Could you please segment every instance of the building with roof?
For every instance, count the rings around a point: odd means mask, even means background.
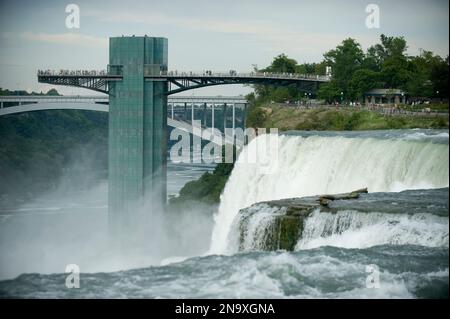
[[[364,93],[365,103],[366,105],[373,104],[398,104],[407,102],[407,93],[399,89],[373,89]]]

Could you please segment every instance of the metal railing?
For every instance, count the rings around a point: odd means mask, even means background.
[[[51,70],[47,69],[49,70],[38,70],[37,73],[38,76],[107,76],[108,74],[106,70],[66,70],[62,69],[60,70]]]
[[[221,78],[268,78],[291,79],[308,80],[329,81],[331,76],[321,75],[289,73],[259,72],[237,72],[233,70],[226,72],[214,72],[210,71],[196,72],[192,71],[186,72],[184,71],[180,72],[176,70],[174,71],[160,71],[160,75],[155,75],[152,77],[194,77],[199,78],[203,77],[208,78],[214,77]],[[119,74],[115,74],[109,73],[105,70],[67,70],[63,69],[59,70],[51,70],[37,70],[37,76],[115,76]]]
[[[257,72],[237,72],[232,70],[227,72],[214,72],[210,71],[198,72],[191,71],[187,72],[180,72],[176,71],[161,71],[159,77],[201,77],[209,78],[213,77],[228,78],[233,78],[237,77],[242,78],[269,78],[292,79],[299,79],[312,80],[329,81],[331,76],[321,75],[305,74],[291,73]]]
[[[95,103],[109,103],[109,97],[104,95],[91,95],[93,96],[85,95],[78,95],[66,96],[62,95],[58,96],[38,95],[21,95],[13,96],[0,96],[0,102],[3,107],[8,107],[12,103],[64,103],[68,102],[75,103],[79,102],[82,103],[90,102]],[[175,104],[186,103],[190,104],[194,103],[198,104],[207,103],[214,103],[219,104],[223,103],[236,104],[246,104],[248,100],[243,96],[168,96],[168,104]]]

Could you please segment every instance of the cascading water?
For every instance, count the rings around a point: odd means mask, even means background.
[[[3,265],[0,269],[0,298],[271,298],[448,298],[449,259],[448,252],[448,131],[358,132],[333,134],[301,132],[302,136],[281,136],[278,153],[269,152],[277,161],[266,162],[259,157],[260,165],[243,164],[245,155],[258,148],[253,142],[244,149],[223,194],[220,211],[216,218],[213,248],[218,254],[203,255],[210,236],[210,207],[196,206],[192,212],[187,206],[182,214],[164,215],[168,240],[151,242],[156,251],[137,258],[123,260],[108,252],[102,241],[101,230],[106,228],[102,212],[82,206],[62,208],[55,211],[0,213],[0,247]],[[314,206],[303,215],[285,204],[298,203],[297,199],[266,203],[260,201],[350,191],[367,186],[370,192],[354,200],[333,201],[327,209]],[[79,264],[82,273],[80,289],[66,288],[67,274],[63,272],[67,263]],[[379,289],[367,288],[367,265],[376,265],[381,273]],[[407,188],[434,188],[395,192]],[[239,208],[248,207],[236,218]],[[69,203],[90,202],[70,199]],[[203,256],[190,258],[195,253]]]
[[[280,215],[279,209],[268,207],[263,204],[250,208],[250,211],[248,215],[244,216],[240,219],[235,219],[231,228],[235,230],[235,236],[230,238],[230,247],[233,246],[233,250],[241,250],[245,251],[260,250],[265,250],[267,247],[265,243],[277,241],[269,237],[275,233],[276,233],[276,217]]]
[[[264,164],[250,163],[246,160],[256,153],[256,158],[267,156],[267,151],[264,146],[268,139],[263,135],[255,139],[243,149],[221,197],[221,202],[218,213],[215,217],[215,226],[213,232],[210,253],[230,253],[228,237],[232,224],[239,210],[258,202],[283,198],[308,196],[327,193],[342,193],[365,187],[371,192],[393,192],[409,189],[421,189],[449,187],[449,160],[448,133],[412,131],[405,133],[401,131],[371,133],[364,133],[347,136],[335,136],[327,134],[310,134],[310,136],[298,136],[280,135],[278,141],[278,148],[268,150],[275,160]]]
[[[374,212],[367,213],[363,213],[355,211],[340,211],[335,214],[325,213],[316,210],[312,215],[307,218],[304,227],[301,238],[297,244],[296,250],[316,248],[323,246],[332,246],[346,248],[365,248],[380,245],[417,245],[431,247],[448,247],[449,243],[449,226],[448,217],[439,216],[423,213],[409,215],[407,214],[390,214]]]

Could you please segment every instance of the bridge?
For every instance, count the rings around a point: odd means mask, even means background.
[[[241,118],[241,123],[246,122],[244,117],[247,104],[247,100],[242,96],[229,97],[215,96],[170,96],[167,103],[170,110],[167,120],[168,126],[182,129],[194,135],[202,137],[202,131],[194,128],[195,125],[194,120],[200,120],[202,128],[210,128],[214,129],[217,124],[215,120],[215,115],[218,109],[222,113],[223,121],[221,129],[227,127],[228,118],[227,113],[228,108],[232,110],[231,121],[233,132],[236,126],[236,109],[240,109],[242,114]],[[17,95],[13,96],[0,96],[0,116],[16,114],[36,111],[55,110],[84,110],[105,112],[109,111],[109,100],[108,96],[46,96],[32,95],[20,96]],[[224,135],[224,140],[210,137],[208,139],[220,145],[227,144],[234,144],[233,136]],[[196,118],[195,114],[201,112],[200,118]],[[244,143],[238,139],[237,143]],[[210,115],[209,120],[206,115]]]
[[[165,95],[170,95],[193,89],[211,86],[229,84],[251,84],[274,85],[282,86],[286,85],[295,84],[299,90],[309,93],[315,92],[318,88],[318,84],[330,81],[329,76],[313,75],[305,75],[290,73],[279,73],[261,72],[239,73],[233,71],[213,73],[209,71],[203,73],[189,72],[184,72],[170,71],[172,72],[159,71],[159,74],[152,74],[151,68],[144,68],[144,77],[145,81],[162,81],[168,83],[168,89]],[[39,82],[57,85],[63,85],[84,88],[108,94],[110,89],[110,82],[121,81],[123,77],[122,69],[109,66],[108,71],[103,70],[99,71],[94,70],[88,71],[74,71],[62,70],[58,71],[48,70],[38,70],[38,76]]]
[[[240,73],[233,71],[225,73],[215,73],[207,71],[201,73],[168,71],[168,42],[166,38],[156,37],[110,37],[109,46],[109,63],[106,71],[71,71],[67,70],[53,71],[37,71],[38,82],[56,85],[65,85],[84,88],[108,94],[109,98],[109,142],[108,149],[109,165],[108,169],[109,199],[109,211],[115,232],[120,231],[122,224],[128,224],[127,217],[143,205],[150,210],[162,208],[166,202],[167,120],[168,96],[189,90],[209,86],[231,84],[296,85],[300,91],[315,92],[321,84],[328,81],[328,77],[282,73],[278,74],[262,72]]]

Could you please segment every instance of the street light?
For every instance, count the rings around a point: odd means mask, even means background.
[[[344,92],[341,92],[341,105],[343,102],[343,98]]]

